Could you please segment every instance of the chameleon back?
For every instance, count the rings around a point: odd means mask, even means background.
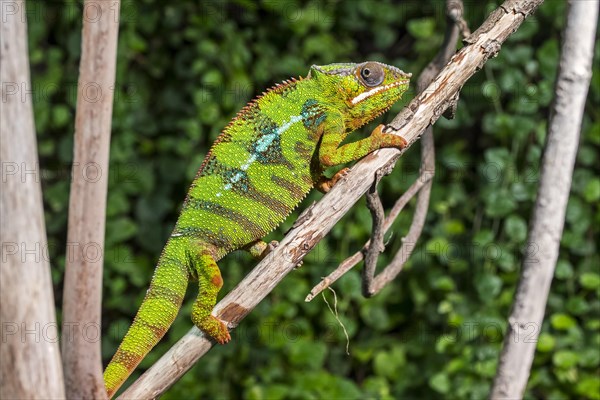
[[[280,224],[300,202],[313,186],[313,174],[311,164],[320,133],[318,127],[326,118],[325,111],[314,97],[316,82],[309,80],[292,80],[273,88],[245,107],[225,129],[211,148],[190,188],[173,236],[185,236],[212,245],[219,253],[217,259],[226,254],[264,236]]]

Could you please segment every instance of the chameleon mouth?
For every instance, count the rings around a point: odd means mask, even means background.
[[[374,95],[382,91],[388,90],[392,88],[397,87],[401,85],[406,85],[409,83],[409,79],[404,79],[382,86],[376,87],[372,89],[362,93],[351,100],[351,102],[353,105],[357,104]]]

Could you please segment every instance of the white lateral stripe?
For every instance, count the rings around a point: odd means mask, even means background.
[[[298,122],[302,120],[302,115],[296,115],[289,118],[291,119],[279,127],[272,133],[264,136],[259,139],[256,148],[258,152],[263,152],[267,150],[267,149],[276,138],[288,130],[293,124]],[[241,167],[242,170],[247,170],[252,163],[256,160],[256,154],[251,154],[249,158]]]
[[[302,121],[302,115],[294,115],[285,123],[279,127],[272,133],[262,136],[257,142],[256,150],[260,153],[266,151],[276,138],[288,130],[295,123]],[[225,184],[223,188],[226,192],[232,188],[232,183],[237,183],[242,178],[243,174],[239,172],[231,178],[230,183]],[[255,154],[251,154],[244,164],[240,167],[243,172],[247,170],[257,157]],[[222,197],[222,192],[216,193],[216,197]]]
[[[386,85],[377,87],[363,93],[359,95],[352,99],[351,103],[356,104],[373,95],[383,90],[386,90],[393,87],[397,86],[406,81],[399,81]]]

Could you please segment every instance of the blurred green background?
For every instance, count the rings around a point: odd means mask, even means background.
[[[525,243],[528,222],[534,202],[566,10],[563,1],[549,0],[506,42],[497,58],[491,60],[464,86],[455,120],[441,119],[435,126],[437,168],[426,225],[414,253],[401,275],[379,295],[368,300],[360,295],[360,273],[358,268],[336,283],[339,313],[350,337],[350,355],[345,354],[346,340],[342,330],[320,296],[308,304],[303,301],[310,288],[368,239],[372,223],[362,200],[305,260],[303,266],[289,275],[234,331],[232,343],[214,348],[162,398],[306,399],[329,398],[486,398],[493,378],[524,251],[536,251]],[[445,27],[444,1],[294,1],[168,2],[146,0],[122,3],[110,162],[103,300],[103,356],[108,362],[145,294],[158,255],[174,224],[185,193],[212,140],[246,102],[278,81],[306,74],[311,64],[372,60],[386,62],[418,75],[439,49]],[[542,330],[525,398],[546,399],[581,398],[600,399],[600,261],[597,253],[600,188],[597,166],[600,149],[600,92],[598,63],[600,47],[596,42],[593,85],[590,90],[559,259],[543,326],[528,326],[529,332]],[[81,3],[29,1],[30,58],[43,189],[57,305],[61,306],[69,188],[81,31]],[[380,189],[387,208],[417,176],[420,152],[417,144],[401,159],[392,175],[384,179]],[[189,312],[197,288],[191,287],[182,312],[165,338],[142,363],[135,376],[148,367],[191,327]],[[227,292],[256,264],[247,255],[235,253],[221,262]],[[390,260],[410,224],[412,206],[399,217],[379,266]],[[464,16],[474,31],[498,2],[466,2]],[[294,221],[297,213],[268,238],[279,240]],[[402,106],[398,105],[378,122],[389,121]],[[300,209],[322,196],[313,192]]]

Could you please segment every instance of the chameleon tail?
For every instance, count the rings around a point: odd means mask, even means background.
[[[185,256],[177,253],[182,252],[182,246],[178,246],[172,239],[161,255],[149,288],[136,316],[118,349],[104,372],[104,380],[108,396],[110,399],[141,361],[160,340],[173,322],[182,304],[189,278],[188,268],[180,260],[186,260]]]

